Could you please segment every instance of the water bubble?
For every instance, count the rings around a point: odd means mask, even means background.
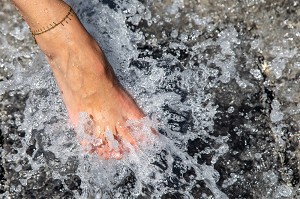
[[[230,106],[227,111],[229,113],[233,113],[235,109],[233,106]]]
[[[273,100],[272,105],[272,110],[270,116],[272,122],[278,122],[282,120],[284,115],[280,110],[280,104],[278,100]]]
[[[262,79],[262,75],[260,70],[258,69],[251,69],[250,72],[256,79],[261,80]]]
[[[286,185],[281,185],[283,186],[279,186],[277,189],[277,191],[276,198],[287,197],[291,197],[293,190],[292,192],[292,188]]]

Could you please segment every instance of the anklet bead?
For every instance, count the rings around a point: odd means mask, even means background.
[[[30,29],[31,34],[34,40],[35,44],[37,44],[35,36],[45,33],[53,29],[59,25],[60,25],[60,24],[64,26],[63,23],[64,22],[69,23],[66,21],[67,19],[71,20],[70,16],[72,15],[73,11],[71,7],[69,5],[69,10],[65,17],[60,21],[58,22],[54,22],[49,25],[51,26],[50,28],[48,24],[46,28],[44,27],[40,29],[34,30],[34,31]]]

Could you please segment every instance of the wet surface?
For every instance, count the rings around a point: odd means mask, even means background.
[[[70,138],[74,138],[74,132],[66,127],[59,128],[65,121],[65,110],[57,98],[58,94],[46,64],[31,40],[27,27],[7,1],[0,2],[0,39],[2,44],[0,58],[0,125],[2,155],[1,164],[1,192],[4,198],[95,198],[98,194],[105,198],[226,198],[300,198],[299,146],[300,108],[299,76],[300,64],[299,52],[300,40],[300,5],[298,1],[266,1],[254,0],[242,2],[232,1],[166,1],[162,2],[158,1],[135,1],[130,4],[105,1],[94,1],[89,4],[70,1],[72,6],[88,29],[101,44],[106,52],[121,81],[137,100],[149,115],[154,115],[160,123],[160,131],[178,151],[167,147],[153,156],[153,176],[146,179],[141,178],[133,165],[123,170],[116,166],[116,176],[108,177],[110,184],[106,186],[96,183],[92,175],[104,175],[96,172],[94,164],[82,166],[82,160],[71,150],[77,144],[72,141],[55,146],[52,138],[61,132]],[[34,79],[38,83],[34,86],[30,85]],[[91,172],[86,177],[82,171]],[[61,150],[67,151],[65,155],[61,154]],[[42,70],[40,75],[32,75]],[[163,176],[159,181],[156,176]]]

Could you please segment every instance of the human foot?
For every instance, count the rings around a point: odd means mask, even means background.
[[[126,126],[126,120],[137,120],[143,118],[144,114],[131,97],[123,88],[118,81],[112,69],[100,47],[94,39],[88,34],[75,15],[73,19],[64,28],[62,33],[58,30],[54,29],[52,35],[42,35],[36,38],[40,46],[45,53],[54,74],[57,83],[61,91],[63,99],[68,111],[71,121],[76,128],[79,123],[78,118],[79,113],[87,113],[93,126],[85,132],[101,140],[102,144],[96,146],[83,140],[81,143],[92,146],[92,152],[96,152],[105,159],[113,158],[120,159],[123,153],[127,150],[125,146],[127,142],[135,148],[137,147],[137,140],[131,135],[130,131]],[[56,39],[51,42],[53,35],[57,35]]]
[[[137,140],[131,135],[130,130],[126,125],[126,120],[136,120],[141,119],[144,115],[140,108],[136,104],[135,102],[119,83],[115,76],[113,71],[97,43],[92,38],[90,40],[73,44],[66,56],[57,57],[54,59],[48,58],[57,82],[59,86],[72,123],[76,126],[79,124],[78,117],[79,113],[83,112],[88,114],[92,123],[92,129],[88,129],[88,133],[93,135],[102,140],[102,144],[98,146],[92,146],[92,151],[97,153],[105,159],[112,158],[118,159],[122,157],[122,153],[126,150],[126,143],[131,145],[137,148]],[[84,142],[90,146],[91,143]]]
[[[136,147],[136,139],[131,135],[129,130],[125,124],[128,119],[140,119],[145,116],[131,97],[122,87],[117,80],[112,69],[106,59],[101,49],[93,38],[89,34],[82,25],[76,15],[64,1],[58,0],[33,0],[29,1],[17,0],[12,0],[21,13],[23,17],[30,27],[38,45],[46,55],[60,89],[72,123],[76,126],[78,125],[78,114],[84,112],[88,114],[92,124],[92,128],[87,132],[99,138],[102,142],[101,146],[94,146],[93,150],[104,158],[121,158],[122,153],[125,149],[123,145],[127,142]]]

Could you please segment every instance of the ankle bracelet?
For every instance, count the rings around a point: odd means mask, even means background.
[[[53,29],[59,25],[62,24],[60,25],[64,26],[63,22],[69,23],[67,19],[71,20],[70,16],[72,16],[73,12],[72,8],[69,5],[69,10],[65,17],[60,21],[58,22],[54,22],[48,25],[47,26],[40,29],[35,30],[33,31],[30,29],[31,34],[35,42],[35,44],[37,44],[35,36],[42,34],[49,31]]]

